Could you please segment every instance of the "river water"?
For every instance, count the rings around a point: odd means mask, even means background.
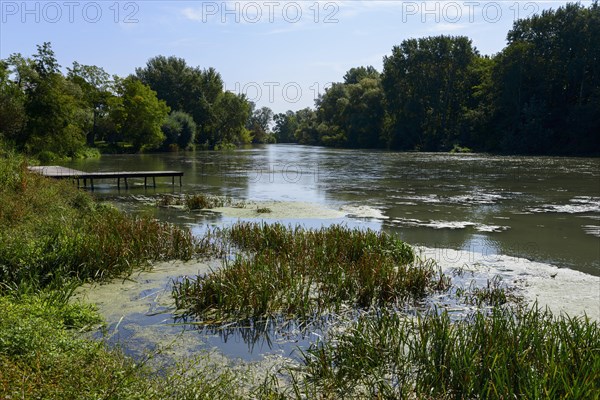
[[[485,265],[490,272],[509,271],[513,277],[530,275],[531,295],[527,298],[561,306],[569,303],[594,317],[600,313],[600,158],[506,157],[478,154],[402,153],[365,150],[347,150],[295,145],[264,145],[234,151],[127,155],[106,155],[99,159],[75,161],[66,166],[85,171],[179,170],[184,172],[182,187],[172,185],[170,178],[157,178],[157,188],[144,188],[142,180],[130,186],[129,190],[118,190],[115,182],[95,182],[95,195],[135,212],[157,195],[172,193],[203,193],[268,204],[287,211],[257,215],[247,219],[264,218],[313,227],[334,223],[378,229],[394,233],[410,244],[422,247],[427,254],[448,265]],[[143,275],[133,284],[89,290],[85,297],[99,303],[113,329],[120,325],[124,338],[141,337],[136,342],[151,343],[143,327],[162,326],[162,335],[169,335],[181,328],[171,326],[164,330],[173,320],[160,314],[169,292],[168,282],[180,275],[208,271],[207,265],[188,265],[178,269],[162,265],[157,275]],[[216,346],[226,355],[251,359],[266,354],[288,354],[290,346],[278,338],[257,350],[243,338],[204,331],[201,336],[207,347]],[[237,216],[217,213],[196,213],[151,207],[158,218],[188,226],[195,232],[201,232],[207,224],[227,224],[238,220]],[[296,336],[290,342],[305,348],[314,339]],[[136,303],[131,312],[123,304]],[[554,279],[559,270],[564,280]]]
[[[209,152],[131,155],[105,155],[101,159],[77,161],[68,166],[87,171],[136,170],[184,170],[183,187],[172,187],[168,177],[155,188],[144,189],[141,184],[127,191],[117,191],[114,181],[96,185],[96,193],[102,197],[127,203],[129,195],[148,195],[173,192],[202,193],[231,196],[240,199],[294,201],[314,203],[360,215],[375,217],[368,225],[399,234],[404,240],[412,244],[436,248],[449,248],[510,255],[582,271],[596,276],[600,276],[600,158],[502,157],[479,154],[401,153],[379,151],[345,150],[293,145],[269,145],[228,152]]]

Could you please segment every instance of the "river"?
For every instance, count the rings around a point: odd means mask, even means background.
[[[68,166],[87,171],[136,170],[184,170],[183,187],[172,187],[168,179],[157,187],[145,190],[141,184],[127,191],[118,191],[113,181],[96,184],[96,193],[103,198],[127,202],[127,194],[146,195],[168,192],[205,193],[230,196],[241,199],[295,201],[314,203],[337,209],[345,206],[347,211],[357,208],[355,215],[373,216],[368,225],[399,234],[403,240],[416,245],[477,251],[489,254],[504,254],[552,264],[600,276],[600,158],[504,157],[479,154],[402,153],[379,151],[345,150],[293,145],[269,145],[228,152],[206,152],[132,155],[106,155],[97,160],[83,160],[74,162]]]
[[[567,311],[584,312],[597,318],[600,311],[600,158],[508,157],[479,154],[407,153],[367,150],[347,150],[295,145],[265,145],[225,152],[200,152],[127,155],[104,155],[100,159],[75,161],[65,166],[85,171],[179,170],[184,172],[182,187],[172,185],[170,178],[157,179],[157,188],[144,188],[142,180],[118,191],[115,181],[95,182],[95,195],[132,211],[147,209],[160,219],[188,226],[195,232],[201,232],[207,224],[223,225],[237,221],[236,215],[164,209],[144,205],[148,200],[165,193],[202,193],[279,205],[288,212],[258,215],[254,217],[313,227],[335,223],[381,230],[396,234],[447,266],[477,265],[487,267],[482,282],[499,272],[510,280],[528,279],[529,301],[537,300]],[[207,272],[210,266],[199,264],[172,265],[163,263],[155,273],[143,273],[132,280],[89,290],[84,297],[99,304],[112,330],[121,332],[114,340],[127,340],[143,347],[182,330],[168,313],[169,282],[180,275]],[[294,335],[289,341],[278,337],[251,343],[234,331],[200,333],[205,347],[217,347],[224,355],[252,360],[267,354],[289,355],[291,346],[305,347],[316,338]],[[193,353],[195,344],[185,350]]]

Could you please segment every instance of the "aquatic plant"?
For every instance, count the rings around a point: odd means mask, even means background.
[[[497,275],[490,279],[489,278],[485,287],[476,287],[474,280],[467,289],[457,289],[456,292],[457,297],[461,299],[467,304],[475,305],[479,307],[493,307],[502,305],[511,301],[514,303],[518,302],[520,298],[514,289],[504,285],[501,276]]]
[[[239,206],[243,205],[243,202],[235,202],[232,198],[228,197],[207,195],[203,194],[195,194],[191,195],[186,195],[184,200],[185,204],[189,210],[213,209],[214,208],[230,206]]]
[[[160,207],[165,207],[185,205],[185,200],[186,199],[181,196],[167,194],[163,194],[158,197],[156,201],[156,205]]]
[[[303,354],[303,367],[285,372],[292,386],[282,388],[269,382],[263,390],[273,397],[305,398],[317,393],[321,398],[432,398],[438,399],[487,398],[501,399],[512,398],[596,398],[600,390],[600,325],[586,317],[553,316],[550,312],[534,305],[517,311],[510,308],[494,307],[491,313],[481,310],[464,320],[452,321],[447,313],[434,312],[416,317],[408,317],[390,310],[382,310],[360,317],[352,328],[336,334],[317,344]]]
[[[367,230],[351,229],[337,225],[317,230],[306,230],[300,227],[287,227],[281,224],[237,223],[224,232],[224,236],[240,251],[233,260],[225,259],[221,268],[206,275],[193,278],[185,277],[174,285],[173,292],[177,308],[197,316],[206,321],[232,320],[280,315],[305,318],[329,311],[338,312],[344,307],[362,307],[418,300],[432,290],[445,288],[447,282],[434,263],[416,258],[410,246],[390,235]]]

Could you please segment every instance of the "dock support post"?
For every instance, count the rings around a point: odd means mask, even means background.
[[[84,188],[87,187],[87,178],[85,178],[83,179],[84,183]]]
[[[147,186],[147,178],[145,175],[144,180],[144,187],[146,190]]]
[[[182,176],[179,176],[179,186],[182,187]]]
[[[153,187],[156,188],[156,183],[154,175],[152,178],[153,180]]]
[[[94,191],[94,185],[93,178],[90,178],[90,182],[92,191]]]
[[[175,176],[172,176],[172,184],[174,188],[175,182]]]
[[[124,180],[125,184],[125,188],[128,189],[128,184],[127,177],[125,177]]]
[[[119,191],[120,189],[120,179],[121,178],[117,177],[117,185]]]

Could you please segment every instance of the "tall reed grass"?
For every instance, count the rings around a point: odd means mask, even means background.
[[[412,318],[387,310],[381,310],[376,314],[359,318],[354,327],[315,345],[304,354],[304,366],[291,372],[291,387],[281,388],[271,385],[264,390],[272,397],[306,398],[316,395],[322,398],[365,398],[482,399],[597,399],[600,392],[600,328],[597,322],[584,317],[553,316],[548,310],[541,310],[536,305],[516,311],[508,308],[494,307],[491,314],[480,310],[466,320],[452,322],[447,313],[434,313]]]
[[[146,217],[134,217],[123,214],[113,207],[96,203],[88,194],[77,189],[68,182],[52,180],[27,171],[27,160],[18,155],[6,152],[0,154],[0,264],[0,290],[10,288],[42,288],[50,286],[61,287],[69,280],[102,279],[130,273],[134,267],[144,265],[146,261],[178,258],[189,259],[199,250],[198,243],[187,230]]]
[[[231,320],[282,315],[306,318],[330,311],[338,312],[345,307],[356,307],[367,308],[371,306],[418,300],[430,291],[445,288],[448,282],[433,262],[417,259],[409,246],[392,236],[367,230],[363,231],[340,226],[333,226],[316,230],[306,230],[300,227],[288,227],[281,224],[249,223],[238,223],[223,232],[225,239],[242,251],[232,260],[225,260],[222,268],[204,276],[183,279],[174,286],[173,293],[177,307],[208,321]]]

